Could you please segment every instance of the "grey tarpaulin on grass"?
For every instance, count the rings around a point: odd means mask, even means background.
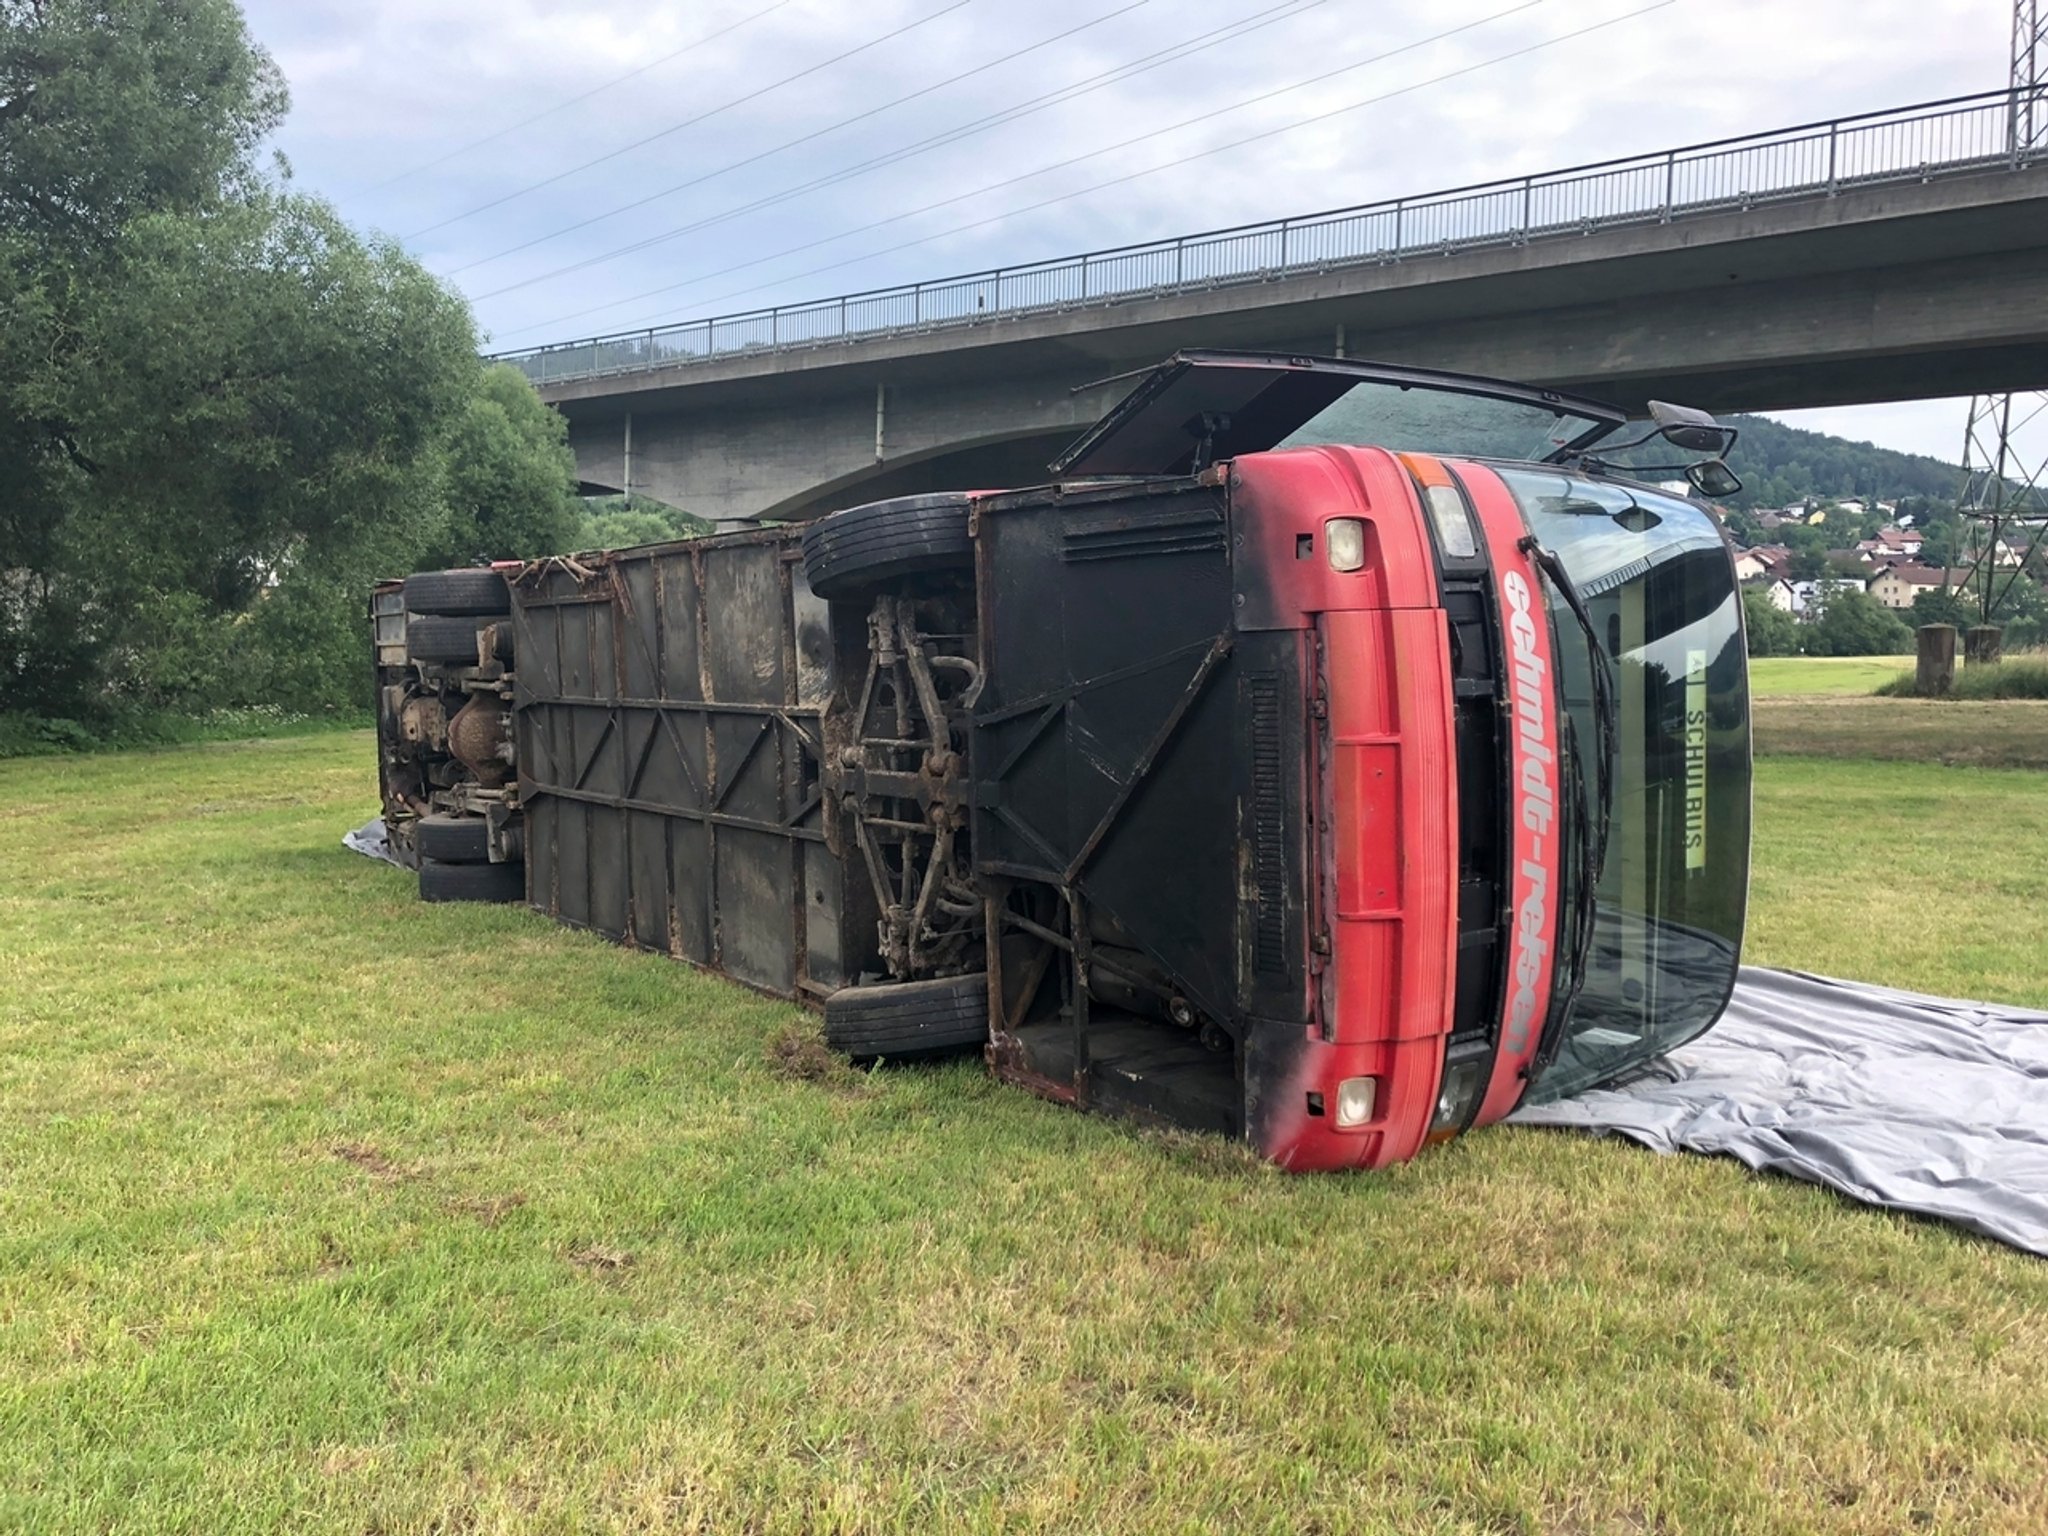
[[[345,833],[342,840],[344,847],[369,857],[397,865],[399,861],[391,851],[384,822],[381,817],[372,820],[361,827]]]
[[[1657,1149],[1731,1155],[1748,1166],[1817,1182],[1874,1205],[1941,1219],[2048,1257],[2048,1013],[1930,996],[1804,974],[1743,967],[1728,1013],[1707,1035],[1623,1083],[1517,1112],[1512,1122],[1617,1133]]]

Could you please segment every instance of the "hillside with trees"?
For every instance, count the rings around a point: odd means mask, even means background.
[[[1728,504],[1745,509],[1780,507],[1810,498],[1826,500],[1871,496],[1893,502],[1908,499],[1953,503],[1962,481],[1962,468],[1932,457],[1893,451],[1827,434],[1791,427],[1758,415],[1734,415],[1725,419],[1741,433],[1728,461],[1745,486]],[[1957,420],[1957,437],[1960,444],[1963,422]]]

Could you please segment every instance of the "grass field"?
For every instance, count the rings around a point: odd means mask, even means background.
[[[1915,668],[1915,658],[1911,655],[1887,657],[1753,657],[1749,664],[1752,692],[1756,698],[1769,698],[1871,693],[1877,686]]]
[[[341,852],[338,834],[374,807],[369,738],[337,735],[158,753],[0,764],[0,1408],[0,1530],[71,1532],[923,1531],[1974,1532],[2048,1529],[2048,1263],[1735,1166],[1539,1131],[1494,1130],[1372,1178],[1285,1178],[1215,1142],[1134,1132],[996,1087],[973,1065],[806,1080],[777,1070],[764,1046],[793,1010],[513,911],[416,905],[405,875]],[[1752,958],[2048,1005],[2048,799],[2034,773],[1772,758],[1760,764]]]
[[[1750,661],[1756,751],[1759,756],[1796,756],[1938,763],[1953,766],[2048,769],[2048,699],[2018,699],[1994,701],[1873,696],[1873,688],[1911,672],[1912,657],[1842,658],[1754,658]]]
[[[1753,705],[1754,745],[1759,757],[1790,756],[1933,763],[1955,766],[2048,769],[2048,700],[1964,701],[1959,700],[1818,695],[1757,698]]]

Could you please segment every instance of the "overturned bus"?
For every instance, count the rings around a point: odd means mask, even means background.
[[[900,497],[797,525],[389,583],[375,594],[384,810],[393,846],[429,896],[523,899],[541,913],[819,1007],[830,1043],[862,1060],[979,1048],[1000,1077],[1072,1105],[1239,1137],[1290,1169],[1385,1165],[1534,1101],[1610,1080],[1709,1028],[1734,985],[1748,879],[1750,747],[1741,607],[1728,549],[1706,507],[1620,472],[1621,451],[1713,456],[1654,469],[1725,495],[1727,431],[1698,413],[1662,406],[1632,442],[1622,413],[1591,401],[1479,378],[1329,359],[1183,352],[1150,372],[1030,490]]]

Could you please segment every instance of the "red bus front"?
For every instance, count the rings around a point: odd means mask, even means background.
[[[1301,695],[1284,711],[1240,681],[1237,730],[1204,750],[1237,758],[1231,769],[1173,766],[1237,783],[1236,829],[1238,914],[1230,935],[1202,906],[1201,829],[1174,853],[1183,876],[1104,895],[1119,905],[1102,933],[1161,935],[1138,944],[1229,1066],[1228,1084],[1185,1094],[1168,1055],[1144,1056],[1148,1117],[1216,1125],[1182,1105],[1233,1103],[1240,1133],[1265,1156],[1294,1169],[1385,1166],[1542,1096],[1572,1092],[1660,1054],[1712,1024],[1733,984],[1747,880],[1749,751],[1740,605],[1725,545],[1704,506],[1602,472],[1585,450],[1621,425],[1607,408],[1513,385],[1326,361],[1219,355],[1180,358],[1158,371],[1069,455],[1066,467],[1097,475],[1191,470],[1222,491],[1229,535],[1231,664]],[[1129,1094],[1091,1088],[1084,1040],[1079,1073],[1037,1071],[998,1028],[997,1068],[1097,1107],[1128,1108]],[[1235,985],[1203,985],[1174,934],[1204,934],[1236,960]],[[1172,612],[1199,606],[1200,566],[1171,566]],[[1499,455],[1482,459],[1419,451],[1428,444]],[[1085,919],[1091,893],[1082,881],[1069,903]],[[1056,586],[1023,586],[1039,605]]]

